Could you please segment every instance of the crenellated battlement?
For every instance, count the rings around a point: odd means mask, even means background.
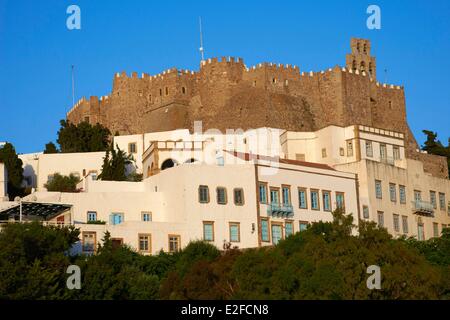
[[[345,64],[318,71],[305,71],[296,65],[264,62],[248,67],[240,57],[214,57],[201,61],[198,70],[194,71],[172,67],[155,74],[132,72],[128,74],[124,71],[114,74],[111,93],[105,96],[82,98],[67,112],[67,119],[75,123],[83,121],[98,122],[106,126],[113,132],[128,134],[163,131],[184,128],[192,128],[194,121],[202,121],[204,129],[215,128],[222,130],[228,128],[238,128],[273,127],[297,131],[314,131],[330,125],[346,126],[355,124],[402,132],[408,140],[409,152],[414,152],[417,144],[409,129],[406,119],[406,110],[403,86],[379,82],[376,77],[376,60],[371,54],[371,45],[369,40],[361,39],[351,39],[351,52],[345,56]]]

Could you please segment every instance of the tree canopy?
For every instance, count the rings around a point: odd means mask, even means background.
[[[58,153],[59,151],[56,146],[53,142],[50,142],[45,145],[44,154],[51,154]]]
[[[210,243],[199,241],[189,243],[183,250],[172,254],[161,252],[156,255],[145,256],[124,245],[114,247],[108,232],[93,256],[71,256],[66,253],[72,245],[78,242],[78,231],[72,228],[44,227],[37,223],[7,224],[0,234],[0,272],[2,276],[0,283],[0,299],[189,299],[193,300],[202,299],[450,299],[450,229],[445,229],[441,237],[426,241],[419,241],[411,239],[396,239],[372,222],[361,222],[358,235],[353,233],[352,217],[336,210],[333,222],[315,222],[306,230],[290,236],[275,246],[243,250],[233,249],[220,251]],[[69,264],[75,264],[81,268],[81,290],[67,290],[65,281],[66,277],[65,270]],[[366,285],[368,277],[367,268],[372,264],[381,268],[381,290],[369,290]]]
[[[103,160],[102,170],[98,178],[102,180],[109,181],[124,181],[128,180],[126,172],[126,166],[132,162],[132,158],[117,146],[117,149],[114,148],[112,143],[110,147],[107,151],[105,156]]]
[[[3,162],[7,170],[8,178],[7,189],[10,200],[12,200],[17,196],[24,196],[24,188],[22,187],[23,177],[23,162],[18,156],[14,147],[11,143],[7,143],[0,148],[0,162]]]
[[[434,132],[427,130],[423,130],[423,132],[427,137],[427,139],[422,147],[422,150],[426,151],[430,154],[443,156],[447,157],[448,167],[450,172],[450,137],[448,138],[448,142],[446,147],[438,140],[437,139],[438,134]]]
[[[60,146],[60,150],[62,153],[81,152],[87,152],[106,151],[109,145],[110,131],[105,127],[99,124],[92,125],[87,122],[82,122],[77,125],[65,120],[60,120],[61,127],[58,132],[57,142]]]
[[[80,182],[79,178],[72,174],[68,175],[70,176],[65,176],[58,173],[55,173],[50,181],[43,186],[47,189],[47,191],[53,192],[51,191],[60,192],[76,192],[76,185]]]

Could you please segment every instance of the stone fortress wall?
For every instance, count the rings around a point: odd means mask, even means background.
[[[330,125],[345,126],[357,124],[405,133],[407,149],[407,157],[423,161],[425,171],[440,177],[449,177],[445,158],[418,153],[418,145],[407,123],[404,90],[402,86],[380,83],[376,79],[376,59],[370,55],[370,40],[351,38],[351,53],[346,55],[346,67],[337,66],[320,72],[302,72],[298,66],[263,63],[248,68],[242,59],[230,57],[214,58],[202,61],[198,72],[173,68],[153,76],[144,73],[139,76],[135,71],[129,76],[124,72],[114,75],[112,93],[103,97],[82,98],[67,114],[67,119],[75,124],[84,121],[106,125],[112,133],[129,134],[164,131],[185,128],[192,129],[194,121],[202,121],[203,130],[218,129],[224,133],[226,129],[269,127],[298,131],[315,131]]]

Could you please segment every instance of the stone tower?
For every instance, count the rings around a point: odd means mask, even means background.
[[[354,72],[357,70],[360,72],[364,72],[370,76],[371,78],[376,79],[376,62],[375,57],[370,56],[370,51],[371,47],[370,40],[355,38],[351,38],[351,53],[346,55],[346,67]]]

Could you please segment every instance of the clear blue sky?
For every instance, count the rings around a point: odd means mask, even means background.
[[[418,1],[262,1],[131,1],[56,0],[40,1],[0,0],[0,141],[10,141],[22,153],[42,150],[46,142],[56,139],[59,122],[71,106],[71,88],[70,65],[76,65],[76,98],[92,95],[105,95],[111,92],[113,73],[122,71],[154,74],[171,67],[176,67],[197,70],[199,65],[199,48],[198,16],[202,15],[206,56],[241,56],[248,66],[264,61],[295,64],[303,71],[320,70],[345,63],[345,54],[349,52],[349,42],[351,36],[371,38],[372,50],[377,59],[378,79],[384,81],[384,68],[388,69],[387,79],[389,83],[404,85],[409,123],[419,143],[423,141],[422,129],[436,130],[444,143],[450,135],[450,61],[450,0]],[[381,6],[382,30],[368,30],[366,26],[366,9],[370,3]],[[81,30],[67,30],[66,25],[66,9],[71,4],[77,4],[81,9]]]

